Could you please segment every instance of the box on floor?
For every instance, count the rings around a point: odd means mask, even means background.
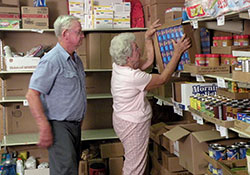
[[[201,155],[202,152],[204,152],[208,151],[208,143],[206,142],[223,139],[225,137],[221,137],[219,132],[217,132],[214,128],[214,126],[208,125],[207,124],[201,125],[194,123],[196,124],[188,124],[180,126],[177,126],[172,129],[164,134],[166,137],[173,141],[178,141],[179,151],[179,162],[181,166],[182,166],[190,172],[194,174],[203,174],[206,172],[207,166],[207,162]],[[229,137],[234,137],[237,135],[230,133],[229,132]]]

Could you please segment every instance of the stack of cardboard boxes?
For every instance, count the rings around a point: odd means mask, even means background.
[[[20,27],[20,13],[19,4],[19,0],[1,0],[0,3],[0,28],[6,28],[19,29]]]

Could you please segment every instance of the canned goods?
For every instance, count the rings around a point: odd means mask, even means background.
[[[238,152],[239,148],[239,147],[235,145],[232,145],[227,147],[227,153],[226,151],[227,156],[227,160],[234,160],[239,159],[239,150]]]
[[[226,148],[223,146],[219,146],[213,149],[213,157],[212,158],[216,160],[225,160],[226,158]]]

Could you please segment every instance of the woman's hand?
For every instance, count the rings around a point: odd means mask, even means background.
[[[162,25],[158,23],[160,20],[161,19],[157,19],[157,20],[153,22],[145,33],[145,40],[152,40],[152,37],[156,31],[157,26],[158,27]]]
[[[189,48],[191,47],[191,42],[190,38],[186,38],[186,34],[184,34],[182,38],[178,41],[176,43],[176,41],[172,39],[172,41],[174,48],[174,52],[182,54],[184,52]]]

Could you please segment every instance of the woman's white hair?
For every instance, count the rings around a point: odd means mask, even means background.
[[[132,33],[122,33],[116,36],[111,40],[111,44],[109,49],[111,57],[112,57],[113,62],[114,62],[118,65],[123,65],[127,63],[127,57],[131,56],[132,54],[132,43],[135,42],[135,35]]]
[[[56,37],[61,37],[62,31],[66,29],[70,29],[71,27],[72,22],[74,21],[78,21],[78,18],[70,15],[62,15],[58,17],[54,23],[54,28]]]

